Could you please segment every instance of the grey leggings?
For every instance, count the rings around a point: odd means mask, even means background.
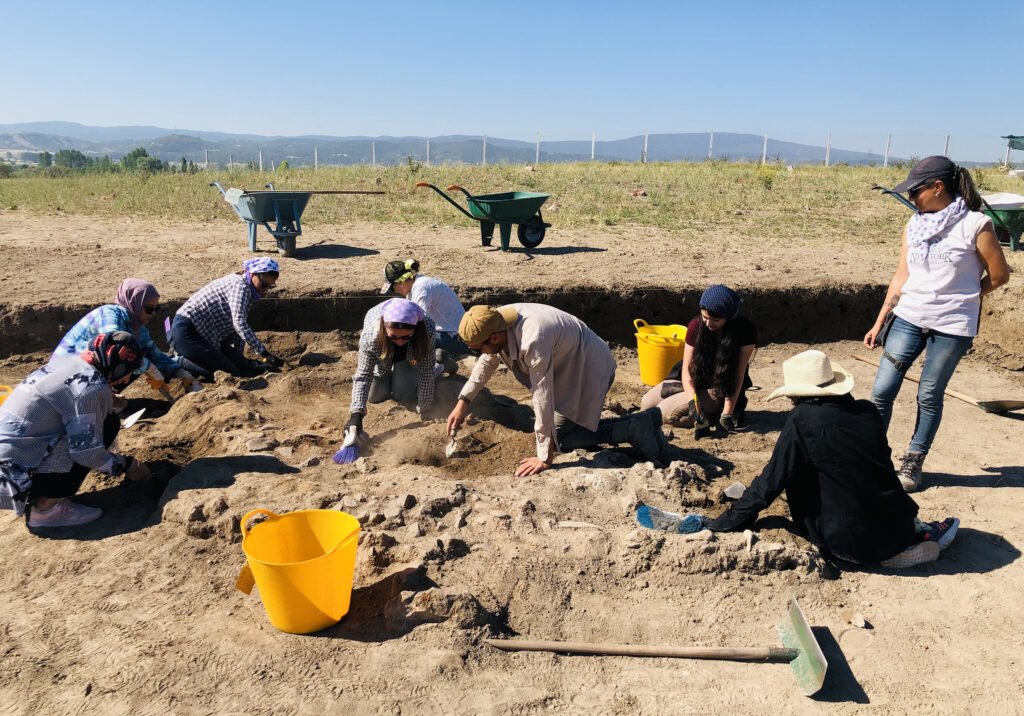
[[[393,397],[395,401],[404,404],[411,404],[416,402],[418,398],[418,370],[407,359],[394,363],[390,372],[384,376],[374,376],[368,396],[368,403],[379,403]]]

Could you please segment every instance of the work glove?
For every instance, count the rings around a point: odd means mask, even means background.
[[[281,359],[275,356],[265,349],[261,354],[260,354],[264,361],[274,369],[278,370],[284,366],[284,361]]]
[[[357,435],[361,434],[363,430],[362,424],[363,420],[363,414],[358,412],[353,412],[345,426],[346,432],[350,426],[355,426]]]
[[[662,399],[666,399],[671,396],[685,391],[681,382],[671,381],[666,381],[662,383],[661,396]]]
[[[152,362],[145,371],[145,374],[150,385],[165,383],[165,379],[162,373]]]
[[[703,413],[704,412],[699,409],[696,397],[689,401],[687,408],[688,412],[688,416],[693,423],[694,427],[698,428],[707,427],[707,422]]]
[[[151,472],[146,464],[132,457],[130,458],[125,470],[125,475],[129,480],[136,481],[145,480],[151,476]]]
[[[182,368],[180,368],[176,371],[175,376],[181,379],[184,387],[187,392],[199,392],[203,390],[203,386],[199,380],[190,372]]]
[[[738,423],[735,417],[731,414],[722,414],[719,420],[719,427],[727,432],[735,432],[738,428]]]

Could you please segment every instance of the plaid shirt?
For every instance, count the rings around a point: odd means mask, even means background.
[[[61,355],[78,355],[88,348],[89,342],[98,335],[118,331],[132,333],[131,322],[127,309],[117,304],[107,304],[97,308],[87,314],[69,330],[51,356],[51,358]],[[180,367],[177,361],[157,348],[146,327],[141,325],[137,336],[144,358],[142,365],[134,372],[141,374],[148,368],[150,363],[154,364],[166,378],[171,378]]]
[[[76,356],[58,356],[23,380],[0,407],[0,509],[14,509],[17,515],[23,514],[30,493],[33,475],[37,473],[67,473],[75,463],[112,475],[122,473],[127,463],[124,457],[108,450],[103,444],[103,423],[112,406],[112,392],[109,384],[97,370]]]
[[[178,310],[177,314],[189,318],[195,326],[200,335],[215,348],[219,348],[225,338],[240,336],[259,355],[266,350],[247,323],[247,315],[253,300],[252,290],[246,283],[244,275],[230,274],[208,284],[190,297]]]
[[[360,338],[357,369],[353,377],[352,398],[349,412],[359,412],[365,414],[367,401],[373,377],[383,377],[392,370],[393,359],[380,361],[377,344],[383,302],[373,307],[366,313]],[[429,340],[425,359],[417,363],[418,381],[418,406],[422,410],[432,405],[434,398],[434,385],[435,323],[428,317],[424,318]]]

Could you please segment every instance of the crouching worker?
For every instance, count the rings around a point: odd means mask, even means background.
[[[378,403],[393,397],[398,403],[409,404],[415,403],[421,415],[433,404],[435,377],[435,327],[433,322],[416,303],[395,297],[373,307],[366,313],[360,338],[357,369],[353,377],[350,418],[345,427],[355,426],[357,434],[361,433],[367,402]]]
[[[519,382],[531,391],[534,409],[537,456],[523,459],[515,471],[515,476],[528,476],[550,468],[556,451],[628,443],[638,450],[645,460],[662,461],[668,447],[661,430],[661,413],[657,408],[613,419],[600,419],[605,397],[613,382],[616,363],[606,343],[577,318],[563,311],[542,304],[518,303],[502,307],[472,306],[460,322],[459,334],[471,350],[480,352],[472,372],[447,420],[448,434],[454,434],[464,420],[468,406],[494,373],[500,362],[505,363]]]
[[[21,382],[0,408],[0,508],[12,509],[19,515],[29,512],[28,525],[33,528],[78,526],[91,522],[101,517],[102,510],[73,502],[67,499],[77,493],[90,469],[110,475],[124,474],[132,480],[143,480],[151,474],[144,463],[109,451],[121,426],[118,417],[111,412],[113,388],[126,382],[143,361],[141,347],[131,334],[123,331],[98,335],[80,355],[56,356]]]
[[[211,380],[215,371],[223,371],[235,376],[252,376],[265,372],[268,368],[279,369],[285,362],[270,353],[257,337],[248,324],[248,313],[253,303],[275,288],[279,274],[277,261],[267,257],[257,257],[245,260],[242,271],[216,279],[191,296],[178,310],[173,321],[169,342],[176,352],[190,362],[185,365],[193,367],[204,379]],[[263,361],[247,360],[243,351],[246,343]]]
[[[161,351],[152,339],[147,327],[160,308],[159,294],[153,285],[136,278],[129,278],[122,281],[117,290],[116,303],[103,305],[89,312],[70,329],[55,350],[51,358],[60,355],[77,355],[86,349],[97,335],[119,331],[131,333],[139,343],[144,358],[136,373],[145,373],[153,385],[159,385],[169,378],[182,378],[187,390],[201,390],[201,386],[195,379],[195,375],[184,367],[185,359],[172,357]]]
[[[735,503],[717,518],[702,522],[711,531],[735,531],[750,526],[761,512],[785,491],[790,513],[798,531],[821,549],[824,554],[855,564],[880,564],[886,567],[906,567],[933,561],[953,540],[960,522],[954,517],[930,524],[917,520],[918,506],[902,489],[894,468],[883,422],[875,406],[867,400],[855,400],[850,394],[854,377],[817,350],[808,350],[783,362],[784,385],[768,397],[789,397],[794,405],[780,434],[769,463]]]

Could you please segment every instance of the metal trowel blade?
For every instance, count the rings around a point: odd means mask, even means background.
[[[123,422],[122,427],[126,429],[132,427],[142,416],[145,412],[146,408],[142,408],[128,416]]]
[[[450,438],[445,447],[445,452],[446,458],[451,458],[458,452],[459,448],[457,440],[457,432],[450,435]]]

